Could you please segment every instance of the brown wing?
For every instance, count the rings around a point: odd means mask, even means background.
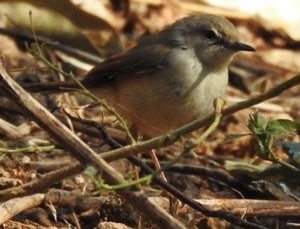
[[[164,68],[168,65],[168,54],[169,48],[159,45],[154,46],[150,45],[145,47],[136,47],[123,54],[116,55],[108,59],[99,65],[94,68],[88,73],[86,77],[82,82],[85,86],[89,88],[98,87],[121,77],[131,77],[140,75],[151,74]]]

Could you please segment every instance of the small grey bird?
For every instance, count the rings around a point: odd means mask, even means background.
[[[128,122],[136,128],[139,134],[151,137],[163,134],[171,130],[194,120],[205,117],[213,112],[213,103],[216,98],[224,96],[225,91],[228,81],[228,66],[237,51],[256,51],[252,47],[240,42],[240,37],[237,30],[232,23],[223,17],[203,14],[186,17],[178,21],[156,34],[148,37],[126,52],[109,58],[89,72],[82,83],[98,97],[106,100],[115,107],[118,112],[125,117]],[[73,82],[58,82],[47,88],[41,85],[40,90],[58,90],[64,88],[78,88]]]

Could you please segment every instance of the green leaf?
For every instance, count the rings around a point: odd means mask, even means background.
[[[293,121],[285,119],[279,119],[277,120],[269,121],[266,127],[266,132],[274,136],[286,136],[294,134],[299,128],[300,131],[300,124],[297,123]]]

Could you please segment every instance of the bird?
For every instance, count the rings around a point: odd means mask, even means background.
[[[97,97],[105,100],[110,104],[123,116],[130,126],[137,130],[140,136],[156,137],[197,119],[204,118],[214,112],[213,102],[216,98],[224,96],[228,81],[228,67],[235,54],[240,51],[256,51],[253,47],[242,42],[238,31],[234,25],[224,17],[208,14],[199,14],[183,17],[159,32],[143,39],[136,45],[123,53],[112,56],[89,71],[81,83]],[[39,85],[29,85],[27,89],[37,88],[41,91],[46,90],[58,91],[67,89],[72,90],[78,88],[77,83],[67,81],[65,82],[56,82],[47,86]]]

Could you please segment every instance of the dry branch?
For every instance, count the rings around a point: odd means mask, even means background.
[[[34,195],[18,198],[12,199],[8,201],[1,204],[0,207],[0,225],[2,224],[13,217],[17,215],[21,212],[28,209],[39,206],[44,200],[45,196],[45,194],[34,194]]]
[[[266,200],[244,199],[197,199],[196,201],[200,203],[205,207],[213,211],[227,211],[239,216],[246,217],[260,216],[277,217],[298,217],[300,214],[300,203],[295,201],[282,201]],[[167,198],[159,197],[153,197],[152,200],[167,210],[169,203]],[[193,211],[190,207],[186,205],[180,209],[178,214],[185,213]]]

